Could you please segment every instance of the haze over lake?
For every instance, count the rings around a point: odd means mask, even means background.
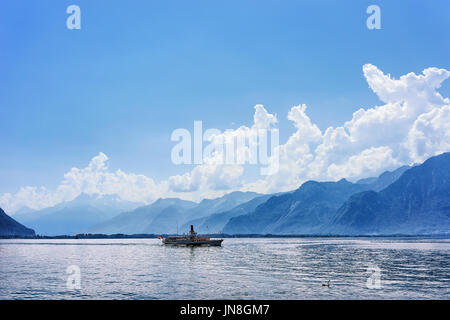
[[[195,248],[162,246],[157,239],[75,240],[0,240],[0,299],[309,299],[450,299],[450,239],[397,238],[264,238],[260,239],[225,239],[222,247],[203,247]],[[66,267],[77,265],[81,272],[81,289],[68,289]],[[381,289],[367,288],[367,279],[374,275],[367,270],[371,265],[380,268]],[[332,284],[329,288],[321,285],[329,280]]]

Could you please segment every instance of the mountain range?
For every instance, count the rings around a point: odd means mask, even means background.
[[[392,172],[388,171],[382,174],[377,178],[366,179],[358,183],[352,183],[344,179],[337,182],[327,182],[307,181],[299,188],[293,192],[271,197],[264,203],[260,205],[253,211],[247,214],[232,218],[224,227],[223,232],[232,234],[318,234],[322,232],[323,226],[329,223],[341,205],[352,195],[359,192],[369,190],[380,190],[384,188],[394,181],[409,168],[407,167],[402,167]]]
[[[123,213],[109,220],[89,228],[87,231],[91,233],[105,233],[109,234],[120,233],[130,234],[145,233],[163,234],[177,233],[177,231],[187,231],[190,227],[183,225],[188,221],[205,217],[217,212],[221,212],[229,210],[258,196],[258,193],[250,192],[233,192],[216,199],[205,199],[198,203],[177,199],[160,199],[152,204],[138,208],[133,211]]]
[[[191,220],[187,222],[182,226],[182,230],[187,230],[189,227],[189,225],[195,225],[198,232],[203,233],[221,233],[224,227],[228,222],[232,218],[239,216],[244,215],[255,210],[257,206],[267,201],[273,195],[260,195],[249,201],[236,206],[229,210],[212,214],[204,217]]]
[[[344,179],[336,182],[307,181],[294,191],[273,195],[263,195],[252,192],[233,192],[215,199],[205,199],[198,203],[174,198],[160,199],[149,205],[141,206],[137,203],[122,201],[118,196],[81,195],[73,201],[62,203],[57,206],[38,211],[25,210],[14,215],[15,219],[42,234],[48,235],[73,234],[78,232],[112,234],[170,234],[187,232],[191,223],[199,233],[254,234],[341,235],[438,234],[450,234],[450,153],[445,153],[429,159],[420,165],[401,167],[393,171],[387,171],[377,177],[362,179],[353,183]]]
[[[439,156],[430,158],[421,165],[412,168],[406,171],[394,182],[379,192],[367,191],[352,195],[339,209],[330,224],[323,229],[327,233],[351,235],[358,234],[434,234],[450,233],[450,153],[446,153]]]
[[[82,193],[78,197],[71,201],[61,203],[55,206],[36,211],[30,210],[26,210],[17,213],[13,216],[17,221],[34,229],[37,234],[53,236],[58,235],[72,235],[78,233],[93,225],[110,219],[120,213],[127,210],[131,210],[143,204],[131,202],[121,200],[117,195],[104,195],[92,194],[90,195]]]

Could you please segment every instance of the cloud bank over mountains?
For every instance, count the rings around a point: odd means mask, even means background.
[[[124,200],[149,203],[161,197],[177,197],[188,200],[198,200],[204,197],[219,196],[226,192],[237,190],[265,193],[293,190],[307,180],[338,180],[342,178],[356,179],[377,175],[386,170],[391,170],[399,166],[422,162],[430,157],[450,150],[450,100],[441,96],[438,91],[443,81],[450,76],[450,72],[444,69],[427,68],[419,76],[411,72],[396,79],[367,63],[362,69],[369,86],[384,104],[370,108],[357,110],[349,121],[338,127],[329,127],[323,132],[308,118],[306,105],[293,106],[287,115],[296,130],[285,142],[280,144],[276,151],[279,157],[279,170],[274,174],[260,177],[256,180],[248,181],[247,165],[235,164],[222,164],[223,150],[213,150],[203,158],[203,162],[185,174],[172,176],[166,180],[158,182],[141,174],[127,173],[121,170],[111,171],[107,165],[108,157],[101,152],[93,158],[85,169],[73,168],[66,174],[56,190],[49,190],[44,187],[23,187],[15,194],[7,193],[0,196],[0,206],[8,212],[14,212],[24,207],[40,209],[73,199],[83,192],[89,194],[116,194]],[[211,145],[231,139],[248,138],[256,135],[259,129],[269,129],[277,126],[277,117],[258,104],[255,108],[254,122],[251,127],[243,126],[235,130],[217,132],[210,137]],[[248,162],[252,151],[245,145],[237,148],[237,156]],[[273,163],[277,160],[272,156],[269,161]]]

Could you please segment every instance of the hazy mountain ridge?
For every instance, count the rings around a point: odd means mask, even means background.
[[[136,233],[176,233],[178,228],[178,232],[183,233],[189,229],[184,225],[187,221],[208,216],[214,213],[229,210],[260,195],[253,192],[232,192],[221,197],[213,199],[205,199],[198,203],[176,199],[160,199],[150,205],[138,208],[132,212],[125,212],[115,217],[110,220],[87,229],[89,233],[103,233],[107,234],[120,233],[125,233],[129,234]]]
[[[35,230],[37,234],[51,235],[74,234],[79,232],[93,225],[109,219],[123,211],[132,209],[137,207],[141,204],[121,200],[117,195],[106,195],[102,196],[95,194],[92,195],[82,194],[71,201],[61,203],[55,206],[36,211],[29,211],[22,213],[16,213],[14,216],[18,221],[29,226]]]
[[[356,182],[356,183],[361,184],[366,184],[370,185],[370,189],[376,191],[380,191],[388,186],[394,182],[406,171],[411,168],[413,167],[411,166],[402,166],[397,169],[392,171],[386,171],[383,173],[378,177],[374,177],[370,178],[362,179]]]
[[[164,199],[159,199],[151,204],[134,209],[136,210],[121,213],[111,219],[98,224],[94,225],[87,229],[87,232],[94,233],[99,233],[110,234],[119,233],[130,234],[145,233],[145,231],[150,225],[155,217],[159,215],[163,210],[170,207],[174,208],[179,207],[185,210],[195,207],[197,204],[193,202],[174,198],[168,198]]]
[[[247,214],[255,210],[257,206],[267,201],[273,195],[263,195],[255,198],[247,202],[245,202],[227,211],[222,212],[214,213],[208,216],[192,220],[189,221],[182,226],[183,230],[189,228],[189,225],[195,225],[198,232],[203,233],[220,233],[231,218]]]

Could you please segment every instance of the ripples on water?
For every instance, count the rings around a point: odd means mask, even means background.
[[[378,239],[281,238],[265,239],[225,239],[222,247],[206,247],[194,248],[162,246],[157,239],[97,240],[0,240],[0,299],[450,299],[450,239]],[[69,290],[66,286],[66,267],[77,264],[81,270],[81,290]],[[368,289],[366,283],[370,273],[366,272],[369,265],[377,265],[381,270],[381,289]],[[331,288],[320,285],[330,279]]]

